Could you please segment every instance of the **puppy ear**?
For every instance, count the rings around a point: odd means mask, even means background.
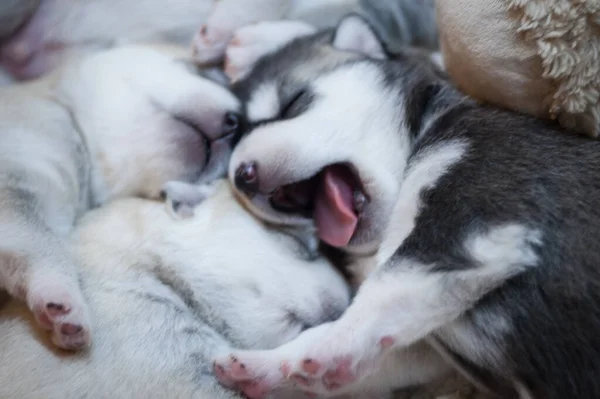
[[[372,58],[381,59],[387,58],[386,52],[377,35],[368,23],[358,15],[349,15],[342,20],[336,29],[333,41],[333,45],[336,49],[364,54]]]
[[[430,60],[443,71],[445,71],[445,65],[444,61],[443,56],[440,51],[430,54]]]

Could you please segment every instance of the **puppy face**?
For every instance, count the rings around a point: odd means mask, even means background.
[[[95,162],[95,192],[101,193],[100,203],[111,197],[129,195],[157,197],[165,181],[190,181],[196,180],[213,155],[210,150],[214,141],[233,140],[239,125],[239,100],[226,88],[196,74],[175,56],[163,49],[137,46],[116,48],[89,56],[61,70],[56,89],[56,95],[72,112],[74,120],[85,137]]]
[[[402,172],[408,146],[404,135],[397,132],[402,129],[403,113],[398,93],[386,89],[386,77],[376,66],[385,56],[383,49],[366,24],[357,17],[348,17],[335,32],[298,40],[276,53],[261,60],[247,78],[237,84],[236,91],[243,100],[252,130],[240,143],[232,157],[229,174],[241,197],[258,216],[271,223],[306,229],[316,228],[320,239],[336,247],[356,248],[371,245],[378,240],[385,225],[385,215],[390,211],[398,190],[398,175]]]
[[[262,59],[248,76],[234,87],[244,103],[251,130],[235,149],[230,165],[229,176],[242,199],[254,213],[267,222],[307,231],[314,230],[324,243],[353,252],[373,251],[380,241],[398,194],[403,172],[418,128],[414,115],[419,114],[428,89],[420,86],[417,71],[423,64],[433,71],[435,67],[430,61],[417,63],[421,55],[409,50],[393,62],[387,60],[386,53],[368,26],[357,16],[349,16],[332,33],[322,33],[312,37],[298,39],[276,53]]]
[[[108,46],[130,41],[164,39],[186,43],[190,40],[200,25],[204,22],[213,6],[214,0],[173,0],[166,8],[164,0],[145,0],[133,2],[126,0],[43,0],[26,24],[0,46],[0,64],[4,67],[16,78],[27,79],[39,76],[57,67],[66,54],[75,51]]]

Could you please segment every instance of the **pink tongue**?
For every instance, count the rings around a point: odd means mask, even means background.
[[[317,226],[319,238],[328,244],[337,247],[342,247],[347,245],[355,231],[358,219],[353,209],[353,190],[350,184],[344,178],[346,174],[344,168],[332,166],[326,169],[323,173],[323,178],[317,192],[315,203],[314,216],[315,222]]]

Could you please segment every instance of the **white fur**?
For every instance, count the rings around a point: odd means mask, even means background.
[[[224,57],[226,47],[234,36],[234,32],[242,27],[264,21],[275,21],[283,19],[289,19],[302,21],[320,28],[335,25],[339,18],[357,7],[358,0],[245,0],[243,8],[237,0],[223,0],[218,3],[209,17],[205,26],[196,36],[193,43],[194,54],[199,63],[214,62]]]
[[[160,203],[137,199],[122,199],[86,215],[70,238],[75,257],[80,265],[84,291],[95,318],[95,341],[89,351],[72,355],[56,352],[48,345],[46,337],[32,323],[26,308],[13,301],[0,313],[0,351],[4,359],[0,366],[0,398],[76,398],[83,392],[94,398],[234,398],[233,394],[218,388],[212,375],[210,359],[228,351],[230,344],[251,348],[272,348],[297,337],[306,322],[319,323],[330,311],[341,312],[349,302],[348,288],[339,274],[324,260],[304,261],[294,240],[269,230],[242,209],[233,198],[226,183],[221,183],[215,195],[195,209],[195,217],[178,222],[169,217]]]
[[[201,135],[211,137],[219,134],[225,114],[238,110],[239,103],[227,89],[191,74],[177,59],[179,51],[144,47],[124,47],[71,61],[65,68],[35,83],[13,86],[0,90],[0,222],[0,286],[14,297],[26,301],[41,325],[53,332],[54,343],[63,348],[77,349],[90,342],[90,316],[79,288],[76,263],[69,254],[65,238],[79,217],[89,209],[114,198],[134,195],[157,198],[164,183],[173,180],[189,181],[201,172],[206,160],[206,147]],[[82,328],[80,333],[66,334],[63,328]],[[58,315],[52,315],[57,305],[62,308]]]
[[[118,44],[128,44],[133,42],[165,40],[183,45],[189,42],[200,25],[205,22],[215,2],[214,0],[173,0],[166,7],[163,0],[145,0],[133,2],[126,0],[44,0],[32,19],[22,31],[3,45],[0,50],[9,69],[21,78],[29,78],[42,75],[62,64],[67,55],[81,51],[94,50]]]
[[[443,70],[445,69],[445,65],[442,53],[440,52],[435,52],[431,54],[430,58],[439,68]]]
[[[337,30],[333,42],[333,46],[341,50],[356,52],[361,54],[365,54],[373,58],[382,59],[386,58],[385,52],[378,38],[372,34],[365,21],[358,17],[351,16],[343,20]]]
[[[65,68],[64,76],[57,89],[59,98],[78,116],[78,122],[86,134],[90,136],[89,146],[94,158],[103,160],[95,188],[104,195],[99,200],[117,196],[136,195],[156,197],[169,176],[184,175],[188,172],[182,168],[182,158],[196,158],[195,162],[204,163],[203,144],[197,142],[201,133],[211,139],[219,135],[225,112],[238,110],[239,104],[233,95],[219,85],[191,74],[177,57],[144,46],[126,46],[92,55]],[[141,166],[147,173],[139,174]]]
[[[254,25],[245,26],[235,31],[232,39],[226,48],[225,61],[225,71],[232,82],[242,79],[249,73],[254,65],[259,59],[268,54],[274,52],[293,40],[297,38],[315,33],[316,29],[312,26],[299,21],[278,21],[274,22],[261,22]]]
[[[261,86],[258,90],[253,92],[250,99],[247,104],[247,117],[252,121],[256,121],[267,120],[275,117],[279,114],[281,107],[279,100],[278,88],[275,82]]]

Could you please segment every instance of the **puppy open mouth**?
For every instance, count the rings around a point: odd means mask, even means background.
[[[314,220],[320,239],[331,246],[340,247],[347,246],[357,229],[358,223],[368,202],[368,198],[355,170],[350,164],[332,164],[324,168],[317,174],[309,179],[282,186],[273,191],[268,200],[274,209],[286,213],[295,213]]]

